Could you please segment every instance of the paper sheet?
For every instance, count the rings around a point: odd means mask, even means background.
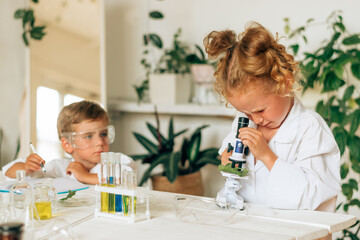
[[[47,181],[51,181],[53,186],[58,194],[67,193],[69,190],[76,191],[87,189],[89,188],[88,186],[75,180],[68,177],[62,177],[60,178],[30,178],[32,179],[27,178],[24,180],[28,183],[29,183],[33,188],[35,184],[40,183],[44,183]],[[10,189],[12,185],[16,183],[16,181],[12,181],[10,182],[6,182],[0,183],[0,191],[5,192],[9,192]]]

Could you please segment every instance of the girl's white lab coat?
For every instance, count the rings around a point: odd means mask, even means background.
[[[321,210],[330,211],[335,211],[336,196],[341,189],[340,184],[340,152],[332,133],[326,123],[319,114],[304,107],[296,97],[293,106],[289,114],[275,135],[269,143],[269,147],[278,157],[271,171],[271,173],[261,161],[257,161],[254,166],[254,158],[251,153],[247,158],[247,166],[250,171],[248,180],[243,180],[242,187],[238,193],[248,202],[253,202],[265,204],[270,207],[284,209],[306,209],[315,210],[321,205]],[[225,150],[229,141],[234,147],[236,128],[239,114],[235,119],[232,125],[232,131],[224,140],[222,146],[219,151],[219,155]]]

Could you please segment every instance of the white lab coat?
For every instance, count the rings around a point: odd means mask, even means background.
[[[41,169],[28,175],[28,177],[37,178],[53,178],[69,176],[69,175],[66,174],[66,170],[69,164],[75,160],[70,158],[66,158],[64,159],[56,159],[46,162],[45,165],[46,172],[43,172]],[[121,154],[121,164],[125,165],[130,166],[130,168],[135,170],[136,169],[136,165],[134,161],[129,157],[123,154]],[[11,166],[13,166],[15,163],[20,162],[25,163],[26,160],[22,158],[19,158],[7,164],[2,168],[2,173],[6,178],[5,174]],[[101,165],[102,164],[98,163],[91,169],[90,169],[89,173],[97,174],[99,179],[99,183],[101,181],[100,177]],[[74,175],[72,173],[70,176],[72,179],[76,179]]]
[[[253,202],[265,204],[270,207],[282,209],[304,209],[315,210],[322,204],[320,208],[325,211],[335,211],[336,197],[341,190],[340,183],[340,152],[335,140],[330,129],[320,115],[313,111],[305,108],[296,97],[293,106],[289,114],[277,132],[269,143],[269,147],[278,157],[270,173],[262,161],[257,161],[254,166],[254,157],[251,153],[247,158],[247,166],[250,171],[248,180],[242,180],[242,188],[238,193],[248,202]],[[220,155],[226,148],[229,141],[234,147],[234,139],[239,114],[235,119],[232,125],[232,131],[224,140],[222,146],[219,151]]]

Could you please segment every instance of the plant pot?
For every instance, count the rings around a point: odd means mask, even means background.
[[[192,92],[191,84],[191,79],[190,74],[150,74],[149,81],[149,90],[150,100],[152,104],[171,105],[180,104],[184,104],[189,102],[191,98],[191,90]]]
[[[152,178],[152,182],[153,190],[169,192],[186,194],[193,195],[203,196],[204,192],[204,188],[201,176],[201,172],[197,170],[197,172],[185,175],[178,176],[174,182],[172,183],[169,182],[166,176],[153,176]]]
[[[203,84],[212,85],[215,80],[215,79],[214,75],[215,71],[213,66],[209,64],[192,64],[191,67],[191,71],[192,77],[195,83],[200,85]]]

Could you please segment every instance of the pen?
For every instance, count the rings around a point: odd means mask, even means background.
[[[33,151],[33,153],[37,154],[37,152],[32,143],[33,142],[30,142],[30,146],[32,151]],[[40,164],[43,171],[44,172],[46,172],[46,170],[43,163],[41,162]]]

